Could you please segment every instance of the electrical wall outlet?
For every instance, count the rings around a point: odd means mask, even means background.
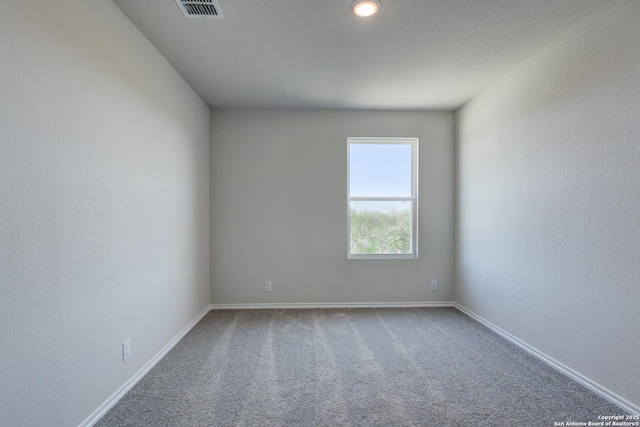
[[[123,362],[127,361],[131,356],[131,341],[132,340],[128,339],[122,343],[122,356]]]
[[[431,291],[437,291],[438,289],[438,281],[436,280],[431,280]]]
[[[268,293],[272,292],[272,282],[270,281],[265,281],[264,284],[264,292]]]

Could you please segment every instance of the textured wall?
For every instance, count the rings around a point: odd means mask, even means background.
[[[610,3],[508,75],[478,95],[458,113],[458,161],[456,287],[456,301],[510,333],[631,402],[640,405],[640,342],[637,338],[640,324],[640,75],[640,2],[619,0]]]
[[[55,0],[1,3],[0,21],[0,426],[77,426],[178,333],[209,303],[209,109],[111,1]],[[131,337],[133,356],[127,363],[121,363],[121,342]]]
[[[211,151],[212,231],[212,303],[292,303],[450,301],[452,297],[453,183],[453,114],[434,112],[384,112],[264,110],[214,110],[212,116]],[[419,213],[419,260],[347,260],[347,140],[348,136],[395,136],[420,138]],[[441,289],[438,293],[429,290],[430,278],[438,279]],[[269,294],[263,292],[264,280],[273,280],[273,292]]]

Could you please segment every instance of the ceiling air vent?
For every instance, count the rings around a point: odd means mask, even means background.
[[[223,15],[217,0],[175,0],[186,17],[191,18],[211,18],[222,19]]]

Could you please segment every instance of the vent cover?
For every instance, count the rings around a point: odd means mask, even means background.
[[[217,0],[175,0],[186,17],[191,18],[207,18],[222,19],[223,15]]]

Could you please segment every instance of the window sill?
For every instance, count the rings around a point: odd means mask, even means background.
[[[370,260],[374,259],[389,260],[413,260],[418,259],[417,254],[395,255],[391,254],[379,255],[374,255],[369,254],[365,255],[348,255],[347,258],[351,260],[356,259],[361,259]]]

